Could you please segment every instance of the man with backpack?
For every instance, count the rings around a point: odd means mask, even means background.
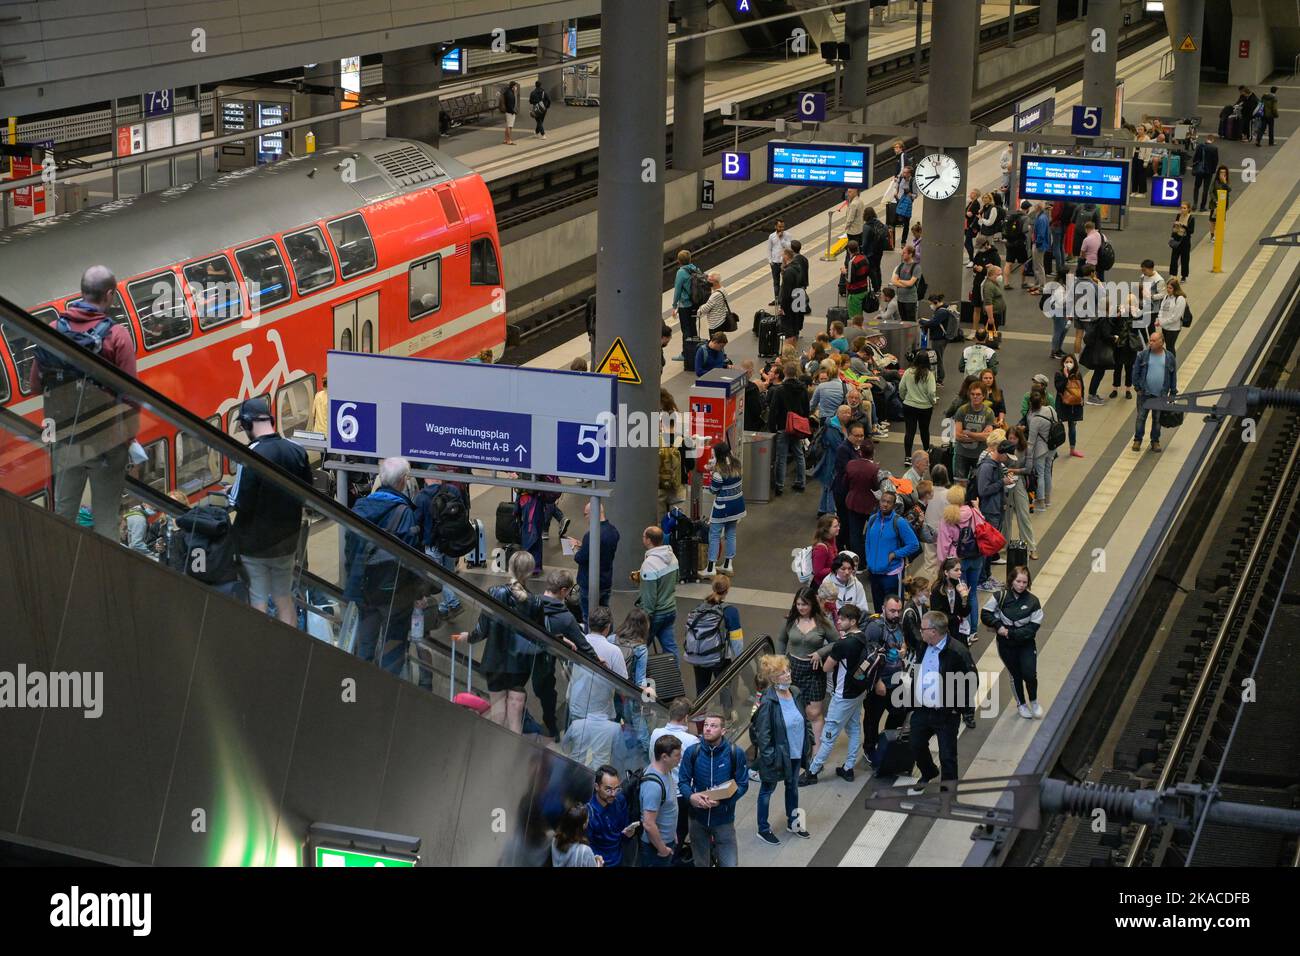
[[[69,347],[67,359],[38,347],[31,371],[32,390],[43,394],[44,417],[54,423],[54,439],[51,446],[55,512],[70,521],[76,522],[87,483],[90,487],[95,533],[117,541],[121,498],[126,479],[128,449],[138,430],[138,413],[107,391],[97,388],[76,365],[76,347]],[[68,303],[51,326],[72,344],[99,356],[130,377],[136,377],[136,349],[127,328],[114,322],[108,314],[117,295],[117,279],[105,265],[88,267],[81,279],[81,298]]]
[[[535,81],[535,85],[529,96],[530,112],[535,121],[535,135],[545,139],[546,133],[544,125],[545,117],[551,106],[551,101],[540,79]]]
[[[361,659],[374,662],[394,676],[401,676],[406,663],[412,616],[420,588],[420,579],[406,567],[406,560],[396,550],[373,543],[350,531],[345,536],[344,563],[347,573],[343,599],[357,604],[356,653]],[[407,492],[410,476],[410,465],[404,458],[392,457],[380,462],[377,490],[357,502],[353,510],[360,517],[413,548],[420,547],[420,531],[417,511]]]
[[[279,488],[240,464],[228,500],[236,512],[234,525],[241,561],[247,575],[250,602],[255,611],[264,612],[269,599],[279,620],[292,627],[297,627],[297,610],[292,594],[296,556],[302,528],[302,498]],[[238,421],[250,439],[249,450],[296,477],[308,487],[312,485],[312,473],[305,450],[295,443],[281,437],[275,429],[269,400],[263,396],[246,400],[240,407]]]
[[[639,865],[643,867],[668,867],[672,865],[678,848],[679,810],[677,795],[676,773],[683,756],[683,742],[676,735],[669,733],[659,736],[653,743],[653,762],[638,776],[637,789],[641,827]]]
[[[749,784],[748,762],[742,749],[725,737],[726,720],[721,714],[712,713],[705,716],[702,726],[702,739],[685,750],[678,770],[679,792],[690,804],[689,834],[693,852],[693,862],[696,867],[709,867],[715,854],[721,867],[738,867],[738,853],[735,829],[735,805],[747,792]]]
[[[1275,122],[1279,112],[1277,92],[1278,86],[1271,86],[1269,92],[1263,94],[1256,109],[1255,132],[1255,146],[1261,146],[1264,133],[1267,128],[1270,148],[1274,145],[1274,136]]]
[[[909,561],[921,551],[920,544],[910,524],[895,513],[896,493],[886,490],[879,494],[879,509],[868,519],[865,535],[865,561],[869,574],[873,605],[878,613],[882,611],[886,596],[900,594],[903,574]]]
[[[928,347],[934,351],[936,356],[935,371],[937,385],[942,387],[945,379],[944,362],[944,353],[948,341],[961,341],[960,321],[957,313],[945,305],[945,295],[941,292],[933,292],[927,297],[933,313],[921,322],[921,326],[925,333]]]
[[[845,604],[836,611],[835,621],[842,638],[817,653],[824,671],[833,672],[833,690],[819,747],[809,766],[802,771],[798,782],[801,787],[818,784],[819,773],[829,758],[839,736],[844,730],[848,730],[848,748],[844,764],[836,769],[836,775],[849,782],[854,780],[854,769],[861,747],[862,694],[874,683],[876,660],[860,628],[862,613],[854,604]]]
[[[694,355],[687,352],[691,342],[698,338],[697,312],[711,297],[713,289],[708,277],[693,263],[690,251],[684,248],[677,253],[678,268],[674,282],[673,307],[677,312],[683,343],[682,362],[693,362]]]
[[[567,601],[574,585],[574,577],[566,570],[552,570],[546,574],[541,604],[544,628],[548,634],[564,642],[573,650],[599,663],[599,657],[569,608]],[[542,651],[536,655],[532,676],[532,688],[542,707],[544,725],[549,736],[557,739],[560,735],[556,713],[557,697],[555,670],[558,662],[555,656]]]
[[[444,483],[428,480],[416,499],[420,525],[420,537],[426,554],[447,570],[455,571],[460,558],[474,551],[478,545],[478,529],[470,515],[468,503],[464,490],[454,483]],[[456,592],[444,584],[438,604],[438,613],[445,618],[453,616],[463,610]]]
[[[596,769],[593,794],[588,803],[588,817],[587,836],[593,852],[602,859],[605,867],[624,866],[623,841],[635,833],[635,824],[630,818],[629,801],[622,786],[622,781],[616,768],[605,763]]]

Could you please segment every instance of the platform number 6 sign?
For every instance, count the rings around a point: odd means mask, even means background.
[[[804,121],[821,122],[826,119],[826,94],[815,92],[804,92],[799,95],[799,119]]]

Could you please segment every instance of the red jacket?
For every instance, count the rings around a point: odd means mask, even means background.
[[[878,502],[874,493],[878,484],[879,466],[872,459],[862,458],[849,461],[846,470],[846,504],[851,512],[869,516],[877,510]]]
[[[136,352],[130,333],[124,326],[116,323],[105,340],[101,353],[103,358],[134,379],[137,375]],[[73,331],[88,332],[107,316],[93,307],[76,300],[69,303],[63,314]],[[33,362],[31,366],[30,379],[33,391],[39,393],[41,389],[41,377],[38,363]],[[57,320],[50,324],[53,329],[57,324]]]
[[[819,588],[822,582],[831,572],[833,559],[837,551],[835,545],[822,542],[818,542],[813,547],[811,552],[813,572],[810,584],[813,589]]]

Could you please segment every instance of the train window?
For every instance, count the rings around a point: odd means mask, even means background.
[[[10,323],[0,323],[0,329],[14,363],[17,377],[17,390],[22,395],[28,395],[32,391],[30,381],[31,367],[35,359],[36,345],[19,331],[17,327]],[[35,319],[46,324],[53,323],[59,314],[51,307],[31,313]]]
[[[206,330],[242,315],[242,296],[230,262],[223,254],[206,260],[185,266],[183,272],[197,310],[200,328]]]
[[[0,404],[7,402],[10,396],[10,388],[7,371],[0,362]]]
[[[440,308],[441,280],[441,256],[434,256],[411,265],[409,272],[409,316],[413,320],[423,317]]]
[[[166,272],[130,283],[127,288],[140,322],[146,349],[150,350],[189,335],[192,329],[191,319],[176,277],[173,273]]]
[[[189,496],[215,484],[221,477],[221,454],[195,435],[181,432],[176,435],[176,484],[178,489]],[[219,415],[207,419],[208,424],[220,430],[221,424]]]
[[[496,286],[500,284],[500,275],[496,253],[491,238],[480,238],[472,242],[470,252],[470,285],[489,285]]]
[[[144,450],[148,459],[139,467],[138,476],[141,481],[158,491],[165,493],[167,489],[168,467],[168,447],[166,438],[161,438],[144,446]]]
[[[309,425],[316,388],[316,380],[314,375],[307,375],[281,386],[276,395],[276,419],[281,436],[290,437],[296,429],[306,429]]]
[[[358,213],[327,224],[339,257],[341,275],[345,280],[374,269],[377,264],[375,248],[364,218]]]
[[[237,251],[235,257],[247,283],[250,308],[254,313],[287,300],[291,293],[286,271],[277,245],[269,240]]]
[[[297,290],[300,295],[331,285],[335,280],[334,265],[320,229],[315,226],[297,233],[285,236],[284,241],[297,283]]]

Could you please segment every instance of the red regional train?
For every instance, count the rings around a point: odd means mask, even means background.
[[[487,186],[473,170],[424,143],[392,138],[369,140],[63,215],[0,232],[0,293],[48,323],[77,292],[84,267],[105,263],[119,279],[115,320],[127,327],[136,343],[139,377],[146,383],[232,435],[239,435],[235,414],[243,399],[269,394],[283,435],[307,424],[330,349],[462,360],[491,348],[499,356],[507,335],[498,231]],[[208,449],[153,422],[138,436],[149,457],[140,477],[159,490],[201,491],[219,481],[227,465]],[[41,422],[42,398],[29,385],[33,346],[7,325],[0,339],[0,405],[34,423]],[[49,489],[13,474],[20,452],[11,458],[6,488],[46,505]]]

